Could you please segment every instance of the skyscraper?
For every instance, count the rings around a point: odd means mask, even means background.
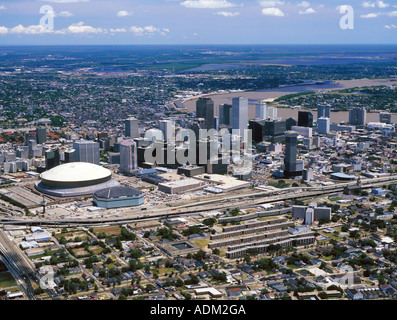
[[[159,123],[159,128],[163,135],[165,141],[169,141],[175,134],[175,126],[174,121],[170,120],[160,120]]]
[[[364,126],[366,123],[366,110],[363,106],[362,108],[356,108],[349,110],[349,124],[351,125]]]
[[[328,134],[330,130],[330,119],[328,118],[322,117],[317,120],[318,130],[318,134]]]
[[[129,138],[137,138],[141,135],[139,135],[138,124],[138,119],[131,117],[125,120],[125,136]]]
[[[204,118],[205,120],[206,128],[207,130],[215,128],[214,127],[214,103],[211,98],[200,97],[196,102],[196,117],[199,118]]]
[[[239,134],[244,140],[245,136],[244,130],[247,129],[248,123],[248,99],[243,97],[237,97],[232,99],[232,129],[235,130],[239,130]]]
[[[311,112],[305,111],[299,111],[298,114],[298,126],[307,127],[313,127],[313,116]]]
[[[137,150],[136,143],[132,140],[125,140],[121,142],[120,147],[120,172],[129,173],[133,170],[137,168]]]
[[[46,142],[47,140],[47,129],[43,127],[39,127],[41,128],[36,128],[36,140],[37,144],[42,144]]]
[[[77,162],[86,162],[95,164],[99,165],[100,160],[100,156],[99,143],[93,141],[83,140],[78,140],[73,143],[73,149],[75,149],[74,156],[74,160]]]
[[[255,118],[258,119],[266,119],[267,113],[267,108],[266,103],[255,104]]]
[[[297,143],[298,133],[293,131],[286,131],[286,144],[284,162],[284,175],[287,177],[291,177],[298,176],[302,175],[303,169],[303,161],[297,162]]]
[[[318,105],[317,110],[317,119],[318,119],[322,117],[326,118],[330,118],[330,114],[331,108],[329,105]]]
[[[46,170],[49,170],[59,165],[60,163],[60,156],[59,149],[57,148],[55,149],[48,149],[45,153],[45,158]]]
[[[232,113],[232,105],[228,104],[221,104],[219,107],[219,123],[222,124],[227,125],[231,125]]]

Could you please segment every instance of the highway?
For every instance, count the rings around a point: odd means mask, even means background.
[[[248,193],[231,197],[226,195],[222,198],[212,199],[174,207],[148,210],[144,211],[136,210],[126,214],[122,217],[115,217],[96,219],[65,219],[43,218],[0,217],[0,223],[4,225],[9,224],[20,225],[65,226],[85,226],[105,224],[108,225],[122,224],[148,220],[160,219],[209,211],[220,211],[224,209],[237,207],[242,208],[254,207],[262,204],[279,202],[289,200],[310,198],[319,196],[323,196],[343,191],[346,186],[357,186],[357,181],[352,182],[338,183],[332,185],[316,187],[296,187],[262,192]],[[385,177],[372,179],[362,179],[360,188],[364,189],[377,187],[385,185],[397,184],[397,176],[389,176]]]

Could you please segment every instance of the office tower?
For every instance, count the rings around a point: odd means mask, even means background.
[[[330,118],[330,113],[331,107],[328,105],[318,105],[317,110],[317,119],[321,118],[322,117],[326,118]]]
[[[36,141],[38,144],[42,144],[46,142],[47,140],[47,129],[42,127],[36,129]]]
[[[100,160],[100,156],[99,143],[93,141],[83,140],[78,140],[73,143],[73,149],[75,149],[74,156],[74,161],[79,162],[86,162],[96,164],[100,165],[99,164]]]
[[[160,120],[159,123],[159,128],[163,135],[163,137],[164,141],[168,141],[175,136],[175,126],[174,121],[170,120]]]
[[[330,131],[330,119],[328,118],[322,117],[317,120],[318,130],[318,134],[322,134],[325,135],[329,133]]]
[[[30,132],[26,132],[25,135],[25,145],[28,145],[29,141],[32,140],[36,140],[36,133],[32,131],[28,131]]]
[[[214,120],[214,129],[217,131],[219,131],[219,117],[216,117],[215,115]]]
[[[136,169],[137,167],[137,150],[136,143],[132,140],[125,140],[121,142],[120,147],[120,172],[129,173]]]
[[[306,208],[304,223],[306,225],[312,225],[314,221],[314,209],[312,208],[308,208],[307,210]]]
[[[34,150],[36,149],[37,145],[37,144],[36,140],[32,140],[34,139],[28,141],[28,152],[29,158],[33,157]]]
[[[366,110],[363,106],[362,108],[356,108],[349,110],[349,123],[350,125],[363,126],[366,124]]]
[[[305,127],[313,127],[313,116],[311,112],[305,111],[299,111],[298,114],[298,126]]]
[[[264,138],[264,132],[265,120],[250,120],[249,123],[249,129],[251,130],[252,134],[252,140],[259,143],[260,142],[262,142]]]
[[[28,146],[21,146],[19,147],[18,147],[16,151],[16,155],[17,157],[27,159],[29,156],[29,150]]]
[[[69,148],[63,152],[63,155],[61,159],[64,163],[74,162],[75,160],[75,149]]]
[[[391,113],[387,112],[380,112],[379,117],[379,122],[382,123],[391,124],[392,120],[391,115]]]
[[[245,134],[244,130],[247,129],[248,123],[248,99],[246,98],[241,97],[237,97],[232,99],[232,129],[235,130],[239,130],[239,134],[242,139],[245,139]]]
[[[303,167],[303,162],[297,162],[297,149],[298,133],[293,131],[286,131],[286,144],[284,162],[284,174],[286,177],[290,177],[302,175]]]
[[[255,104],[255,118],[258,119],[266,119],[267,117],[267,108],[266,103]]]
[[[288,118],[286,121],[286,130],[292,130],[292,128],[293,126],[297,126],[297,122],[296,120],[292,118]]]
[[[199,118],[204,118],[205,120],[206,129],[208,130],[214,128],[214,103],[211,98],[207,98],[201,97],[196,101],[196,117]]]
[[[55,149],[50,149],[45,152],[45,162],[46,170],[49,170],[59,165],[60,163],[60,156],[59,149],[57,148]]]
[[[231,125],[232,115],[232,105],[228,104],[221,104],[219,107],[219,123],[225,125]]]
[[[125,136],[129,138],[136,138],[140,136],[139,133],[138,119],[131,117],[125,120]]]

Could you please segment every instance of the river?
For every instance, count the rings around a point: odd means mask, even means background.
[[[234,97],[244,97],[248,99],[249,103],[249,118],[253,118],[255,115],[255,104],[265,100],[271,100],[285,95],[309,91],[319,92],[318,93],[341,89],[370,86],[388,86],[397,85],[396,79],[373,79],[359,79],[357,80],[342,80],[336,81],[332,84],[328,85],[312,85],[292,86],[286,87],[243,92],[225,93],[206,94],[201,96],[211,97],[214,102],[215,106],[222,104],[231,104]],[[299,109],[285,108],[278,108],[278,116],[285,120],[291,117],[297,119]],[[339,123],[344,121],[348,122],[348,112],[341,111],[339,112],[331,112],[331,122]],[[194,112],[195,110],[196,101],[200,95],[183,100],[183,104],[189,112]],[[372,122],[379,122],[379,112],[367,113],[367,123]],[[392,113],[392,122],[397,124],[397,113]],[[317,111],[312,111],[315,120],[317,118]],[[215,115],[219,116],[217,106],[215,109]]]

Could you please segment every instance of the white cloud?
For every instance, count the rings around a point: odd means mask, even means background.
[[[10,29],[9,28],[9,33],[16,34],[25,34],[32,35],[43,34],[62,33],[59,31],[55,31],[54,29],[44,28],[43,26],[39,25],[31,25],[26,27],[21,24],[20,24],[16,26]]]
[[[170,32],[170,29],[166,28],[158,28],[151,25],[143,27],[137,26],[131,26],[129,29],[129,31],[133,33],[135,36],[152,35],[156,33],[158,33],[162,35],[165,35]]]
[[[393,12],[389,12],[387,15],[391,17],[397,17],[397,11],[391,11]]]
[[[130,16],[134,13],[132,12],[133,11],[129,12],[125,10],[122,10],[117,12],[117,17],[121,17]]]
[[[371,2],[366,1],[362,3],[362,6],[365,8],[375,8],[376,4],[377,3]]]
[[[390,6],[389,4],[385,3],[382,1],[377,1],[377,4],[379,8],[386,8]]]
[[[376,18],[381,14],[379,13],[370,13],[368,14],[359,16],[362,18],[368,18],[366,19],[372,18]]]
[[[105,33],[108,31],[105,29],[101,28],[97,28],[90,26],[86,25],[85,26],[83,22],[78,22],[80,23],[76,23],[69,26],[66,30],[68,33],[77,34],[96,34]]]
[[[388,29],[397,29],[397,25],[392,25],[394,24],[390,25],[385,25],[385,28]]]
[[[5,10],[7,8],[3,5],[0,5],[0,10]]]
[[[2,34],[6,34],[10,31],[9,30],[7,27],[1,26],[0,26],[0,35]]]
[[[63,17],[70,17],[75,15],[69,11],[61,11],[58,15],[58,16]]]
[[[215,9],[226,8],[235,7],[236,5],[231,3],[226,0],[186,0],[186,1],[179,3],[183,6],[189,8],[211,9]]]
[[[283,11],[281,9],[273,7],[269,8],[263,8],[262,10],[262,14],[266,16],[272,16],[283,17],[285,15]]]
[[[310,3],[306,1],[303,1],[299,3],[298,6],[305,7],[306,7],[306,8],[310,6]]]
[[[273,0],[263,0],[259,2],[261,6],[266,7],[274,7],[278,5],[283,5],[284,3],[283,1]]]
[[[312,8],[307,8],[307,9],[303,11],[299,11],[299,14],[313,14],[317,12]]]
[[[237,12],[233,12],[219,11],[221,12],[216,12],[215,14],[226,17],[234,17],[239,15],[241,13]]]
[[[127,29],[123,28],[112,28],[108,31],[110,31],[110,33],[122,33],[127,32]]]

